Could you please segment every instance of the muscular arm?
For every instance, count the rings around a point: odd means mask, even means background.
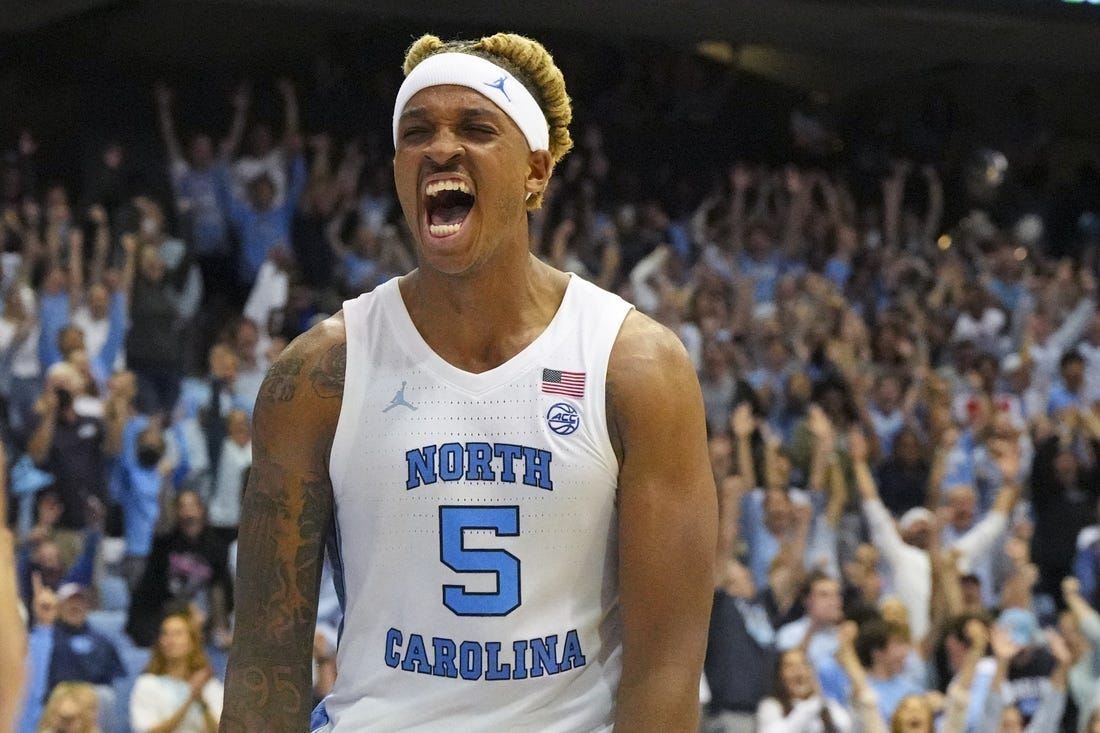
[[[708,463],[702,401],[695,375],[686,353],[673,334],[641,314],[632,311],[619,335],[608,369],[609,424],[620,463],[619,488],[620,595],[623,643],[623,670],[616,706],[615,731],[696,731],[698,720],[698,683],[704,658],[711,601],[717,529],[716,492]]]
[[[324,322],[292,343],[271,369],[263,382],[254,415],[253,463],[242,504],[236,587],[236,627],[227,671],[221,729],[226,733],[246,733],[307,730],[311,703],[311,657],[325,537],[333,520],[332,489],[328,473],[328,456],[343,394],[345,341],[341,315]]]

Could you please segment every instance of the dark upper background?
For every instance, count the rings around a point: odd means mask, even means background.
[[[999,120],[1018,117],[1021,104],[1029,105],[1053,132],[1051,148],[1056,170],[1072,171],[1077,162],[1096,158],[1100,129],[1100,6],[1057,0],[903,0],[894,3],[863,0],[685,0],[658,2],[555,0],[436,2],[401,0],[0,0],[0,142],[8,148],[21,127],[31,127],[42,140],[47,172],[65,178],[78,159],[104,140],[118,136],[137,148],[157,145],[150,86],[161,77],[180,89],[181,127],[223,129],[229,115],[225,96],[240,77],[261,80],[255,111],[277,120],[279,112],[269,81],[284,74],[308,86],[336,66],[366,98],[349,102],[341,120],[310,118],[319,106],[303,102],[307,129],[327,126],[347,134],[382,134],[402,49],[420,32],[465,36],[501,28],[531,34],[549,45],[565,70],[574,96],[616,82],[630,60],[706,46],[701,83],[723,83],[734,102],[745,99],[746,113],[714,120],[682,134],[698,143],[727,128],[714,150],[720,157],[772,154],[792,106],[825,99],[833,111],[875,126],[936,111],[930,100],[950,98],[955,127],[969,131],[966,145],[977,145]],[[599,110],[580,110],[579,117],[598,116]],[[683,81],[673,70],[666,83]]]

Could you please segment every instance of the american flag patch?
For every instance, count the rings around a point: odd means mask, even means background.
[[[562,395],[577,398],[582,398],[584,394],[586,376],[584,372],[571,372],[544,368],[542,374],[542,385],[541,389],[543,393]]]

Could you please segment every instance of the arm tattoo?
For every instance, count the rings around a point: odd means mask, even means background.
[[[240,563],[237,581],[237,621],[230,663],[226,677],[226,709],[222,719],[222,731],[281,731],[302,730],[309,715],[311,682],[309,662],[313,641],[318,585],[326,529],[331,521],[331,487],[327,480],[317,476],[291,477],[274,456],[261,448],[257,453],[241,517]]]
[[[331,347],[321,358],[317,367],[313,369],[310,375],[316,395],[325,398],[342,397],[344,389],[347,348],[345,342]]]
[[[272,365],[267,374],[261,387],[259,398],[270,402],[289,401],[294,397],[296,389],[296,377],[300,373],[303,363],[303,359],[287,358]]]

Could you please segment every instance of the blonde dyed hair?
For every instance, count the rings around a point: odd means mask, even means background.
[[[572,119],[572,108],[562,73],[545,47],[535,40],[513,33],[499,33],[473,41],[443,41],[434,35],[424,34],[407,49],[402,71],[407,75],[423,60],[438,53],[466,53],[484,58],[512,73],[531,93],[539,104],[549,125],[549,152],[555,165],[574,146],[568,127]],[[542,201],[542,192],[528,198],[527,207],[532,210],[540,208]]]

